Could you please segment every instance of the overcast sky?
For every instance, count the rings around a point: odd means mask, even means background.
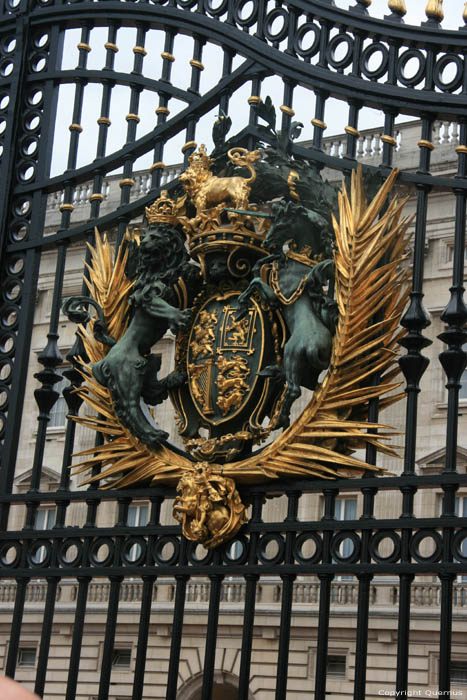
[[[102,85],[88,84],[85,89],[82,121],[83,131],[80,138],[77,167],[87,164],[94,159],[98,131],[97,120],[100,115]],[[52,172],[53,176],[62,173],[66,167],[69,136],[68,126],[72,121],[72,112],[75,87],[71,85],[61,85]],[[110,117],[112,123],[108,135],[107,153],[113,153],[125,144],[127,126],[125,116],[129,111],[130,89],[118,85],[113,89]],[[188,88],[191,71],[189,61],[192,56],[193,40],[180,34],[175,41],[174,53],[176,57],[172,70],[172,81],[177,87]],[[217,85],[221,76],[222,52],[219,47],[209,44],[204,48],[203,61],[206,68],[201,75],[201,93]],[[311,120],[314,115],[314,95],[299,86],[294,93],[295,118],[304,124],[302,139],[311,139],[313,130]],[[160,77],[161,60],[160,55],[164,37],[161,31],[150,31],[147,35],[146,48],[148,52],[143,64],[143,74],[149,77]],[[125,72],[131,71],[133,56],[132,47],[136,44],[135,29],[122,27],[119,31],[117,42],[120,48],[115,58],[115,69]],[[155,109],[158,105],[158,95],[145,91],[141,94],[139,111],[140,121],[137,130],[137,138],[151,131],[156,123]],[[325,136],[342,134],[348,122],[348,111],[344,103],[332,99],[327,102],[325,120],[328,126]],[[232,100],[229,111],[234,123],[231,134],[241,130],[249,118],[247,101],[252,86],[248,84],[237,91]],[[105,61],[104,43],[108,40],[105,28],[96,28],[91,31],[90,43],[92,50],[88,57],[88,67],[100,69]],[[462,14],[464,3],[460,0],[444,0],[443,7],[445,15],[443,28],[456,29],[463,25]],[[64,69],[73,69],[77,66],[78,52],[76,46],[80,39],[80,30],[68,30],[66,39],[63,65]],[[406,0],[407,9],[406,22],[417,25],[426,20],[425,9],[427,0]],[[275,76],[265,80],[262,89],[262,96],[270,95],[278,108],[282,102],[283,82]],[[167,144],[164,159],[166,163],[176,163],[182,161],[181,148],[186,139],[182,132]],[[359,129],[382,126],[384,116],[380,110],[365,108],[360,111]],[[198,143],[204,142],[211,148],[211,130],[218,111],[214,110],[200,120],[197,136]],[[387,0],[373,0],[369,10],[373,16],[382,18],[389,12]],[[135,171],[149,168],[153,161],[153,154],[149,153],[134,163]],[[172,115],[184,107],[184,103],[172,99],[169,105]],[[345,9],[349,7],[349,0],[335,0],[336,5]],[[408,115],[399,115],[398,122],[409,120]],[[242,57],[236,57],[234,68],[242,62]]]

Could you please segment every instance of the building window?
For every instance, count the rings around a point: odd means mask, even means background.
[[[36,512],[35,516],[34,529],[39,530],[46,530],[50,529],[54,526],[55,522],[55,508],[39,508]]]
[[[112,668],[119,669],[125,669],[130,668],[131,662],[131,648],[114,648],[112,655]]]
[[[458,685],[467,685],[467,662],[463,661],[451,661],[451,683]]]
[[[63,378],[53,386],[54,390],[58,392],[59,396],[52,408],[49,417],[48,428],[64,428],[66,424],[66,416],[68,412],[68,407],[63,394],[63,390],[70,385],[70,381],[62,374],[68,368],[66,367],[55,368],[55,372]]]
[[[454,259],[454,245],[452,244],[447,246],[447,262],[452,263]],[[467,246],[465,247],[464,248],[464,260],[466,260],[467,262]]]
[[[334,517],[338,520],[355,520],[357,512],[357,500],[356,496],[351,498],[337,498],[335,504]]]
[[[56,512],[55,508],[39,508],[36,512],[35,516],[34,527],[35,530],[47,530],[52,529],[55,523],[55,516]],[[46,552],[45,547],[39,547],[36,551],[31,558],[34,564],[39,564],[43,562]]]
[[[18,650],[18,667],[34,667],[36,662],[36,648],[32,647],[20,647]]]
[[[346,674],[346,655],[329,655],[327,658],[326,670],[326,674],[328,677],[339,678],[345,678]]]
[[[127,524],[129,526],[143,526],[147,525],[149,518],[149,508],[148,504],[139,504],[135,505],[130,505],[128,509]]]
[[[141,527],[147,525],[149,518],[149,506],[146,504],[138,504],[134,505],[130,505],[128,510],[127,521],[127,526]],[[128,553],[128,559],[132,562],[136,561],[139,557],[141,553],[141,544],[134,544],[130,549]]]

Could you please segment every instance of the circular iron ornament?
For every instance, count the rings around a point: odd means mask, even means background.
[[[8,94],[1,91],[0,96],[0,111],[5,112],[8,108],[10,102],[10,98]]]
[[[436,63],[434,71],[434,80],[436,87],[445,92],[452,92],[461,87],[464,73],[464,62],[458,55],[452,54],[446,54],[439,59]],[[456,65],[456,76],[450,80],[446,82],[442,80],[442,74],[446,67],[452,64]]]
[[[405,86],[410,87],[414,87],[420,83],[425,76],[426,59],[423,53],[417,49],[407,49],[399,58],[396,67],[397,80]],[[418,71],[411,77],[406,77],[404,71],[408,63],[412,59],[416,59],[419,63]]]
[[[16,568],[19,564],[21,557],[21,545],[17,542],[3,542],[0,546],[0,566],[7,568]],[[14,551],[14,555],[11,561],[7,561],[12,557],[12,550]]]
[[[313,564],[317,563],[321,560],[323,547],[322,538],[315,533],[303,533],[294,541],[293,553],[294,559],[300,563],[305,564]],[[302,550],[306,543],[312,541],[315,545],[315,552],[310,556],[303,555]]]
[[[208,15],[215,17],[219,17],[226,13],[228,9],[229,0],[223,0],[216,6],[214,5],[213,0],[205,0],[204,5],[205,10]]]
[[[333,538],[331,544],[331,553],[334,560],[341,563],[355,563],[359,558],[360,554],[361,542],[359,537],[354,531],[339,531]],[[339,551],[339,548],[345,540],[350,540],[353,545],[353,551],[347,556],[342,556]]]
[[[241,0],[238,5],[234,8],[234,21],[239,25],[243,27],[249,27],[253,25],[257,20],[258,12],[258,0]],[[252,9],[249,15],[245,17],[242,17],[242,11],[250,4],[252,5]]]
[[[39,129],[41,121],[41,116],[42,116],[40,111],[36,109],[30,110],[26,113],[24,120],[24,127],[27,131],[31,133],[35,132]]]
[[[43,91],[39,89],[35,88],[35,89],[31,91],[27,97],[27,103],[32,107],[40,107],[43,102]]]
[[[238,536],[225,544],[222,555],[225,562],[231,564],[243,564],[247,562],[248,556],[248,539],[244,536]],[[229,554],[231,550],[237,543],[241,545],[242,549],[241,553],[238,557],[233,557]]]
[[[94,540],[91,545],[89,551],[89,557],[90,563],[94,566],[109,566],[113,560],[115,548],[115,542],[109,537],[99,537]],[[103,558],[99,557],[99,553],[100,547],[108,546],[108,554]]]
[[[7,333],[3,332],[1,335],[0,346],[0,350],[2,354],[11,357],[15,354],[15,346],[16,338],[15,334],[11,333]]]
[[[32,72],[37,73],[42,72],[46,69],[48,60],[48,54],[44,50],[39,52],[35,53],[30,63]]]
[[[33,540],[30,545],[27,554],[27,561],[30,567],[47,567],[50,563],[52,552],[52,542],[48,540]],[[41,560],[38,562],[37,556],[40,550],[44,550],[41,553]]]
[[[456,560],[463,561],[467,561],[467,552],[463,552],[463,543],[466,538],[467,540],[467,529],[464,528],[456,532],[453,541],[453,553]]]
[[[0,318],[0,322],[3,327],[11,331],[16,330],[19,324],[19,310],[18,306],[10,304],[3,309],[2,315]]]
[[[188,559],[192,564],[197,565],[203,564],[203,565],[211,563],[214,553],[214,549],[207,550],[205,555],[201,557],[197,557],[196,550],[200,545],[195,542],[190,542],[187,551],[187,555]]]
[[[263,564],[277,564],[282,562],[283,560],[285,549],[285,543],[282,535],[272,533],[262,536],[258,543],[258,557]],[[270,543],[275,543],[277,546],[277,553],[271,557],[267,555],[267,548]]]
[[[372,536],[369,543],[369,549],[371,557],[376,561],[382,563],[393,563],[399,560],[401,548],[401,540],[398,534],[390,530],[381,530]],[[388,539],[392,542],[394,549],[389,555],[384,556],[379,553],[379,545],[383,540]]]
[[[176,5],[184,9],[190,9],[197,5],[197,0],[176,0]]]
[[[23,161],[18,173],[19,180],[25,183],[30,181],[34,178],[35,172],[35,168],[36,164],[34,160],[29,159]]]
[[[3,291],[3,297],[7,302],[12,301],[18,303],[21,297],[22,287],[22,282],[18,280],[9,280],[5,285]]]
[[[19,254],[15,256],[11,256],[7,265],[8,274],[12,276],[19,276],[23,274],[25,263],[25,258],[24,254]]]
[[[124,542],[121,552],[123,563],[127,565],[139,565],[143,563],[146,557],[147,549],[147,541],[143,537],[131,536]],[[135,557],[131,557],[131,548],[139,546],[140,550],[139,554]]]
[[[44,50],[49,46],[50,42],[50,37],[48,33],[43,33],[42,31],[36,35],[33,40],[33,43],[35,47],[39,49]]]
[[[14,224],[10,233],[10,239],[15,242],[23,241],[26,240],[29,234],[29,223],[26,219],[22,221],[20,220]]]
[[[6,77],[10,76],[13,71],[14,67],[14,63],[13,62],[10,58],[7,58],[0,62],[0,74],[2,77]]]
[[[289,28],[289,14],[285,8],[277,7],[267,14],[264,29],[264,37],[271,42],[283,41],[287,36]],[[279,18],[282,18],[283,22],[282,27],[278,32],[273,32],[272,27],[273,23]]]
[[[11,384],[12,368],[12,364],[11,360],[4,360],[4,359],[0,361],[0,378],[4,384]]]
[[[1,52],[6,55],[11,54],[13,53],[16,47],[16,40],[14,36],[15,35],[9,35],[2,40],[1,45]]]
[[[24,156],[29,157],[35,154],[38,148],[39,142],[39,137],[35,136],[27,135],[21,141],[21,150]]]
[[[360,68],[362,72],[367,78],[374,79],[380,79],[387,71],[389,59],[389,52],[386,46],[380,42],[375,42],[363,50],[360,59]],[[375,69],[370,68],[370,59],[378,53],[381,54],[381,61],[379,66]]]
[[[410,541],[409,550],[411,555],[417,562],[422,563],[427,562],[434,563],[440,560],[442,554],[443,546],[442,538],[438,532],[434,530],[423,530],[423,529],[416,532],[412,537]],[[433,553],[427,556],[422,555],[419,550],[420,544],[427,539],[432,539],[435,545],[435,549]]]
[[[329,41],[326,53],[327,60],[330,66],[337,70],[338,69],[343,69],[349,66],[353,59],[354,41],[348,34],[338,34]],[[340,59],[336,59],[336,53],[339,47],[345,44],[347,48],[346,54]]]
[[[174,536],[162,536],[152,545],[152,556],[154,561],[162,565],[167,565],[169,566],[174,565],[179,561],[180,547],[180,542],[178,538]],[[172,552],[170,555],[164,554],[164,548],[168,546],[172,546]]]
[[[67,538],[59,545],[57,553],[57,558],[60,565],[64,567],[70,567],[80,565],[82,560],[83,550],[83,542],[78,538]],[[67,555],[72,546],[76,548],[76,553],[74,557],[70,559]]]
[[[294,41],[294,50],[301,58],[308,58],[314,56],[319,50],[321,34],[320,28],[312,22],[307,22],[300,26],[296,33]],[[313,41],[309,48],[304,48],[305,41],[308,37],[309,33],[313,35]]]

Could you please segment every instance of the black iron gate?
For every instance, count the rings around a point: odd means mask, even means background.
[[[237,697],[249,698],[254,635],[255,604],[261,582],[276,577],[280,615],[277,644],[272,657],[275,698],[287,698],[288,661],[297,584],[315,577],[319,591],[313,661],[314,698],[325,700],[329,632],[334,577],[353,576],[359,587],[352,616],[356,618],[353,698],[364,699],[373,577],[399,577],[400,583],[391,604],[398,605],[397,666],[392,679],[380,687],[405,693],[410,687],[409,656],[414,576],[434,576],[440,580],[437,688],[447,696],[450,686],[453,592],[456,578],[466,571],[465,521],[456,515],[456,490],[467,485],[467,475],[456,470],[460,380],[465,366],[466,310],[462,300],[467,182],[467,33],[442,30],[440,3],[428,3],[428,21],[420,28],[403,24],[404,2],[391,0],[384,22],[368,15],[369,0],[359,0],[346,10],[336,8],[331,0],[207,0],[117,1],[2,0],[0,51],[0,130],[3,164],[0,198],[2,295],[0,318],[0,432],[2,440],[0,576],[16,582],[13,618],[4,671],[14,677],[22,636],[22,624],[30,581],[46,580],[34,691],[45,697],[89,697],[80,689],[81,653],[89,589],[95,579],[110,582],[97,698],[109,698],[119,601],[126,580],[142,581],[132,699],[153,697],[144,689],[150,624],[156,582],[173,581],[171,640],[162,696],[177,698],[187,587],[196,576],[210,582],[204,636],[202,700],[211,698],[215,679],[217,634],[227,576],[242,582],[242,623]],[[158,194],[163,177],[163,162],[178,162],[172,143],[180,146],[186,160],[217,112],[230,113],[251,148],[258,141],[257,117],[252,105],[271,91],[280,106],[283,127],[289,127],[293,116],[312,125],[311,139],[295,151],[347,176],[357,163],[360,116],[370,109],[384,122],[379,173],[388,174],[397,148],[397,116],[419,118],[418,168],[401,172],[400,183],[417,194],[413,252],[413,289],[403,325],[408,329],[401,364],[407,385],[405,448],[402,475],[346,481],[277,483],[249,489],[253,512],[235,547],[202,554],[182,538],[178,526],[161,523],[161,505],[174,494],[170,489],[114,491],[72,488],[68,468],[74,448],[75,424],[67,420],[59,488],[41,490],[48,421],[59,394],[54,388],[61,380],[60,307],[69,251],[80,241],[92,241],[94,225],[121,240],[128,226]],[[436,474],[416,474],[417,426],[421,379],[429,363],[424,356],[430,322],[422,304],[428,203],[432,191],[449,193],[456,205],[450,299],[441,316],[446,328],[438,345],[447,391],[444,469]],[[21,466],[29,475],[26,493],[14,488],[17,461],[21,456],[23,412],[41,260],[55,249],[55,283],[48,305],[48,334],[37,359],[42,366],[34,388],[39,412],[32,463]],[[77,582],[68,667],[58,692],[47,672],[59,586],[68,579]],[[456,175],[432,174],[433,127],[437,120],[459,124],[459,142],[451,147]],[[346,115],[345,138],[331,155],[323,147],[326,124],[337,104]],[[335,499],[349,492],[362,494],[362,516],[343,522],[335,518]],[[264,498],[283,494],[288,503],[285,520],[263,523]],[[375,518],[375,501],[382,489],[401,495],[399,514]],[[310,521],[298,504],[310,492],[324,499],[323,518]],[[143,498],[152,503],[148,524],[128,526],[129,507]],[[427,512],[413,509],[418,491],[440,491],[442,505]],[[113,211],[106,211],[106,177],[119,171],[120,202]],[[101,502],[117,504],[115,524],[101,524],[96,518]],[[55,523],[37,531],[37,513],[47,504],[55,506]],[[86,182],[87,216],[76,221],[76,192]],[[64,373],[73,387],[82,380],[72,363],[78,350],[72,346]],[[46,210],[56,192],[61,223],[47,227]],[[86,520],[78,528],[67,516],[76,503],[86,504]],[[150,172],[150,188],[135,194],[135,170]],[[15,513],[25,511],[24,528],[7,531]],[[111,115],[127,135],[111,143]],[[75,394],[64,392],[72,416],[81,408]],[[157,124],[141,129],[149,107]],[[114,108],[116,94],[125,95],[126,106]],[[389,554],[378,549],[383,539],[391,543]],[[378,403],[371,407],[370,421],[378,418]],[[218,71],[204,82],[203,69]],[[95,36],[102,48],[94,61]],[[175,71],[180,55],[184,63],[182,74]],[[61,108],[67,106],[71,118],[66,123]],[[345,539],[351,541],[350,553],[341,549]],[[370,447],[365,458],[374,464],[375,456]],[[127,556],[135,545],[141,557]]]

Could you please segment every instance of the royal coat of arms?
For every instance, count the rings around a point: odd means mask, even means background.
[[[408,295],[402,262],[407,241],[407,221],[401,217],[403,202],[387,199],[398,172],[393,171],[367,205],[361,172],[354,173],[350,192],[337,190],[322,179],[317,164],[288,156],[288,142],[296,127],[287,135],[276,134],[271,127],[271,105],[258,110],[276,137],[275,145],[254,151],[224,141],[230,119],[221,116],[214,130],[215,151],[209,157],[203,145],[189,157],[189,164],[170,196],[165,190],[146,211],[146,227],[128,234],[115,258],[108,241],[97,233],[87,277],[89,296],[66,298],[63,309],[77,323],[87,356],[79,365],[85,382],[77,391],[99,416],[79,416],[74,419],[106,436],[106,443],[81,453],[83,460],[75,469],[88,474],[98,465],[98,478],[111,487],[161,483],[178,484],[174,512],[187,538],[213,548],[233,537],[248,517],[235,485],[292,476],[332,478],[382,470],[351,455],[366,443],[391,455],[390,428],[366,422],[369,402],[377,398],[381,409],[397,400],[397,345],[402,333],[398,323]],[[175,448],[157,422],[157,405],[170,398],[186,451]],[[170,329],[176,336],[175,368],[166,377],[159,377],[160,359],[153,347]],[[314,393],[298,419],[291,421],[291,408],[305,387]]]

